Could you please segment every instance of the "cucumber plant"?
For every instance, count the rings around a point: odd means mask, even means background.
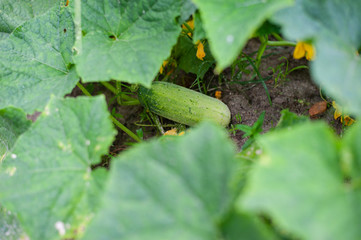
[[[254,137],[258,147],[251,160],[238,153],[223,128],[210,123],[204,123],[181,136],[160,138],[148,142],[140,140],[142,133],[134,134],[110,114],[104,96],[69,98],[63,97],[82,83],[100,82],[109,87],[108,81],[131,84],[140,84],[139,99],[145,107],[165,117],[193,126],[204,119],[211,119],[226,127],[230,118],[229,109],[220,101],[168,83],[152,82],[157,78],[160,67],[172,54],[174,46],[180,41],[194,55],[194,42],[180,38],[182,24],[194,16],[195,22],[194,39],[206,42],[204,62],[184,55],[182,44],[175,49],[179,66],[187,71],[202,75],[211,67],[217,74],[236,61],[246,43],[267,19],[279,27],[282,35],[265,31],[257,36],[262,43],[254,60],[243,54],[264,84],[258,71],[266,46],[295,46],[296,41],[307,41],[315,46],[317,56],[310,64],[310,72],[316,83],[357,119],[361,114],[361,62],[359,54],[361,41],[361,14],[361,1],[347,0],[277,0],[261,1],[229,0],[225,1],[205,0],[113,0],[32,0],[0,0],[0,160],[0,239],[146,239],[204,240],[265,239],[278,239],[276,232],[281,233],[281,238],[314,239],[358,239],[361,233],[358,224],[361,218],[357,205],[360,200],[360,123],[356,122],[340,140],[323,124],[300,121],[295,128],[287,126],[296,119],[283,119],[282,129]],[[113,158],[108,172],[100,166],[101,157],[107,154],[116,133],[110,119],[137,142],[131,149]],[[115,87],[114,92],[119,103],[131,105],[139,103]],[[35,123],[30,123],[25,116],[36,111],[43,112]],[[192,65],[189,60],[196,60],[202,67]],[[271,42],[269,35],[277,39]],[[83,92],[91,95],[84,87]]]

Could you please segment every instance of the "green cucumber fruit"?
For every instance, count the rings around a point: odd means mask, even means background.
[[[192,126],[203,120],[211,120],[223,126],[227,126],[230,122],[231,114],[229,108],[223,102],[219,100],[189,89],[171,83],[156,81],[152,83],[151,89],[140,86],[138,90],[138,98],[142,106],[146,108],[150,111],[165,118],[187,125]]]

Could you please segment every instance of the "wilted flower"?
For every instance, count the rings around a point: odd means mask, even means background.
[[[352,125],[355,121],[356,120],[352,119],[349,115],[342,115],[342,111],[341,107],[336,104],[334,100],[332,103],[332,107],[333,106],[335,110],[334,114],[334,118],[335,120],[339,118],[340,118],[341,123],[345,122],[343,123],[348,126]]]

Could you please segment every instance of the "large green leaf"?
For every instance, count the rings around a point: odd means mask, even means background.
[[[70,238],[76,234],[81,234],[82,230],[93,215],[96,208],[99,196],[107,173],[98,169],[92,172],[91,165],[99,162],[100,156],[106,153],[114,137],[115,133],[107,111],[106,103],[103,96],[91,98],[79,97],[75,99],[69,98],[63,100],[55,98],[51,100],[38,120],[18,140],[11,154],[4,161],[0,170],[0,202],[9,210],[17,215],[22,226],[31,239],[48,239]],[[65,229],[68,235],[63,235]]]
[[[217,67],[219,72],[229,65],[236,59],[246,42],[262,23],[276,11],[293,3],[293,0],[269,0],[267,1],[255,0],[193,0],[199,8],[203,22],[203,26],[207,34],[209,40],[212,53],[217,61]]]
[[[6,156],[11,150],[16,140],[21,134],[27,130],[31,122],[27,120],[26,115],[22,110],[10,107],[8,108],[0,110],[0,163]]]
[[[344,137],[342,143],[342,154],[343,160],[342,162],[344,170],[345,171],[347,176],[348,176],[356,181],[361,181],[361,133],[361,124],[359,123],[352,126],[352,129],[348,131],[346,135]]]
[[[253,240],[272,239],[276,239],[275,235],[268,230],[259,220],[254,216],[249,215],[244,213],[232,212],[226,221],[222,223],[222,232],[224,240],[238,240],[242,239]]]
[[[60,4],[60,0],[35,0],[30,2],[27,0],[0,0],[0,40],[8,37],[11,32],[16,28],[28,20],[44,13],[53,7]]]
[[[203,240],[220,239],[220,230],[217,226],[225,215],[232,209],[232,203],[239,187],[234,180],[239,166],[234,157],[234,148],[224,131],[211,124],[206,123],[181,137],[166,138],[139,145],[113,160],[112,167],[102,207],[98,215],[91,224],[87,233],[85,239],[140,239],[145,240],[168,239],[188,240],[192,239]],[[249,240],[246,236],[239,236]]]
[[[13,240],[26,239],[25,235],[19,224],[18,220],[15,215],[0,205],[0,239],[9,240]]]
[[[328,94],[334,98],[339,105],[343,107],[343,111],[356,115],[361,116],[361,59],[357,52],[357,48],[347,44],[339,38],[326,35],[322,38],[319,38],[316,42],[317,55],[315,60],[311,66],[311,71],[313,78]]]
[[[322,123],[307,123],[298,125],[291,129],[284,129],[270,134],[258,140],[263,150],[263,154],[253,170],[248,185],[245,190],[245,194],[240,200],[240,205],[254,211],[268,213],[273,218],[275,223],[289,231],[293,232],[303,239],[343,239],[347,240],[358,239],[361,234],[359,224],[361,220],[361,212],[359,206],[361,199],[361,192],[359,186],[359,179],[345,178],[345,172],[341,163],[345,160],[340,151],[340,142],[326,125]],[[354,134],[361,135],[361,127],[353,128]],[[352,158],[352,154],[348,154],[348,158]]]
[[[0,164],[5,157],[10,153],[18,137],[27,130],[31,123],[26,117],[26,114],[22,110],[10,107],[8,108],[0,110]],[[17,218],[9,211],[4,208],[0,204],[0,239],[6,239],[10,240],[14,239],[21,239],[23,232],[19,225]]]
[[[191,0],[182,0],[182,3],[180,11],[180,16],[178,21],[181,25],[184,21],[188,20],[191,15],[195,12],[197,8]]]
[[[361,61],[357,52],[361,45],[361,26],[357,23],[361,22],[361,1],[347,0],[343,1],[335,0],[298,0],[295,6],[281,11],[272,20],[283,26],[283,32],[286,37],[295,40],[308,40],[312,39],[316,48],[316,58],[311,67],[311,72],[314,79],[325,90],[336,99],[338,103],[346,108],[351,112],[357,115],[361,115]]]
[[[74,58],[77,65],[77,70],[79,74],[85,82],[94,81],[107,81],[111,79],[119,80],[131,83],[138,83],[150,87],[152,81],[158,72],[162,63],[170,54],[171,48],[176,42],[180,31],[180,27],[177,23],[176,18],[180,14],[181,0],[141,0],[127,1],[123,0],[119,1],[114,0],[110,1],[106,0],[86,0],[82,2],[82,29],[86,34],[82,40],[82,51]]]
[[[0,48],[0,108],[12,105],[23,109],[27,112],[32,112],[37,109],[42,110],[50,98],[51,93],[57,96],[62,96],[72,90],[78,79],[74,70],[71,66],[72,62],[71,58],[72,54],[71,49],[74,43],[74,28],[71,16],[65,8],[61,8],[57,6],[45,14],[30,20],[14,30],[12,34],[5,40],[1,41]]]

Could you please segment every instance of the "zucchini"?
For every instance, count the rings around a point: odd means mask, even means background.
[[[223,126],[227,126],[230,122],[231,114],[229,108],[224,103],[219,100],[189,89],[171,83],[156,81],[152,83],[151,89],[140,86],[138,90],[138,98],[142,106],[146,108],[150,111],[165,118],[187,125],[192,126],[203,120],[211,120]]]

